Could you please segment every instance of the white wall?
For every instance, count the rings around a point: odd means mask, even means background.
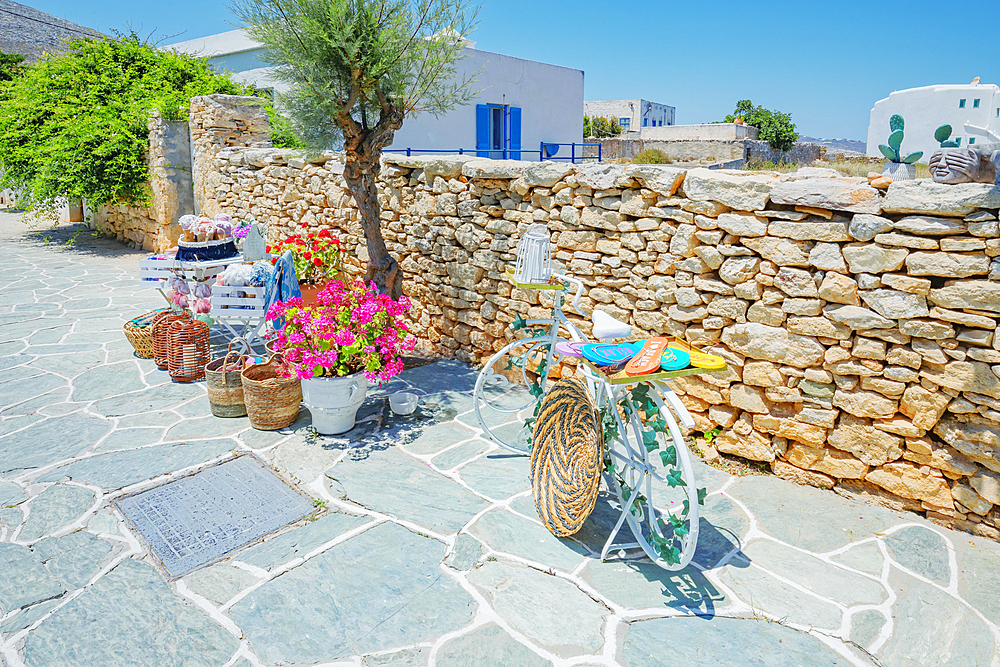
[[[757,139],[759,135],[759,128],[731,123],[717,123],[713,124],[679,125],[659,127],[646,127],[640,128],[640,138],[644,140],[724,140]]]
[[[901,149],[901,157],[915,151],[924,151],[920,161],[926,163],[933,152],[940,147],[934,136],[935,129],[947,123],[952,126],[952,138],[961,137],[961,147],[967,147],[970,138],[974,138],[976,143],[1000,142],[1000,87],[992,84],[948,85],[929,86],[894,92],[876,103],[871,111],[866,148],[866,154],[873,156],[881,156],[878,146],[886,143],[890,134],[889,119],[894,113],[904,117],[904,137]],[[966,99],[965,109],[958,106],[961,99]],[[980,100],[979,108],[973,107],[976,99]]]
[[[476,147],[476,104],[494,104],[520,107],[522,111],[521,148],[535,153],[522,153],[521,159],[538,160],[539,143],[580,143],[582,139],[582,119],[584,76],[583,71],[467,48],[457,67],[460,77],[480,71],[473,88],[481,91],[470,104],[455,109],[439,117],[426,113],[409,116],[395,136],[391,149],[454,150],[461,148],[474,153]],[[274,90],[280,94],[287,87],[275,81],[272,69],[260,60],[261,47],[246,36],[244,31],[238,30],[162,47],[208,58],[213,68],[231,71],[235,80]],[[569,155],[569,147],[561,147],[556,157]]]
[[[508,105],[522,108],[522,149],[536,153],[522,153],[521,159],[538,160],[539,143],[582,143],[583,121],[582,116],[584,80],[584,71],[555,66],[473,49],[465,49],[466,58],[457,65],[461,76],[482,69],[474,88],[482,90],[469,105],[457,108],[437,118],[427,113],[407,117],[390,148],[436,149],[441,150],[461,148],[474,151],[476,147],[476,104]],[[561,147],[556,157],[569,155],[569,147]]]

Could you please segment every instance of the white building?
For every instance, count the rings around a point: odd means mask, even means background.
[[[904,118],[904,137],[901,149],[901,156],[917,151],[923,151],[921,162],[927,162],[932,153],[941,146],[934,136],[936,129],[945,124],[952,126],[950,140],[957,141],[962,147],[979,143],[1000,142],[1000,86],[980,83],[964,85],[933,85],[893,92],[886,98],[876,102],[871,112],[865,153],[871,156],[881,156],[878,145],[886,143],[890,133],[889,120],[892,115],[899,114]]]
[[[640,99],[632,100],[594,101],[584,102],[584,115],[592,117],[616,118],[624,131],[638,131],[644,127],[652,127],[669,126],[675,124],[675,107]]]
[[[464,58],[457,65],[459,77],[479,72],[474,88],[481,90],[472,102],[438,117],[426,113],[407,117],[388,150],[409,150],[414,154],[433,152],[472,153],[484,157],[538,160],[543,141],[547,148],[547,154],[562,157],[571,155],[571,147],[557,144],[581,143],[584,75],[583,71],[477,50],[474,42],[465,41]],[[235,80],[275,91],[279,97],[285,86],[275,80],[272,67],[262,60],[264,49],[241,29],[162,47],[207,58],[214,69],[231,71]]]

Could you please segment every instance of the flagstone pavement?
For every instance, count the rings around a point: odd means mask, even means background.
[[[203,382],[178,385],[149,360],[137,358],[120,330],[126,320],[163,302],[155,291],[141,289],[134,275],[139,253],[84,232],[73,246],[62,244],[76,228],[30,232],[15,214],[0,212],[0,666],[379,665],[607,665],[1000,665],[1000,545],[921,520],[767,476],[734,477],[698,462],[697,475],[708,490],[695,564],[680,572],[664,572],[642,558],[598,559],[615,508],[604,495],[580,534],[559,540],[543,529],[532,506],[527,459],[504,454],[482,438],[470,406],[475,369],[444,360],[406,371],[391,386],[372,391],[355,430],[341,439],[310,436],[308,411],[291,428],[276,432],[256,431],[245,418],[212,418]],[[220,561],[168,582],[142,540],[112,504],[116,499],[240,455],[254,455],[317,502],[316,513]],[[405,385],[428,393],[416,417],[397,418],[387,410],[385,394]]]

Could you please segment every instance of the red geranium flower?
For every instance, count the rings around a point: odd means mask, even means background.
[[[319,258],[315,258],[312,260],[315,267],[321,267],[323,263],[321,259]]]

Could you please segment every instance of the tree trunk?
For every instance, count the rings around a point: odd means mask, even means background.
[[[373,163],[367,160],[351,160],[352,155],[348,154],[348,161],[345,166],[344,177],[348,187],[355,199],[360,215],[362,228],[365,236],[369,259],[365,281],[374,281],[380,291],[397,300],[402,295],[402,277],[397,260],[390,255],[385,244],[381,231],[380,205],[377,196],[376,179],[379,168],[377,160]]]

